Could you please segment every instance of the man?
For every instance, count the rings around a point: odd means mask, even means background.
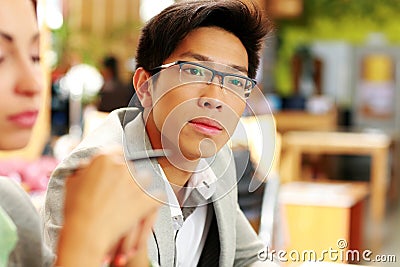
[[[122,109],[110,114],[106,121],[77,147],[74,153],[62,163],[53,175],[48,188],[45,210],[46,227],[53,247],[56,241],[58,229],[62,223],[61,212],[62,203],[63,173],[77,165],[79,161],[90,156],[96,149],[116,143],[123,143],[126,157],[133,157],[139,153],[156,149],[168,150],[167,156],[156,160],[143,160],[136,163],[136,169],[149,168],[158,179],[151,187],[167,192],[168,202],[161,208],[153,230],[153,236],[148,241],[148,253],[150,260],[164,266],[245,266],[258,262],[257,253],[263,246],[238,206],[235,167],[232,154],[227,144],[246,106],[246,99],[255,85],[254,77],[259,63],[259,52],[268,30],[259,10],[254,6],[237,0],[215,1],[208,0],[180,2],[167,8],[149,22],[143,29],[137,51],[137,67],[133,79],[137,101],[142,107]]]
[[[127,106],[133,94],[132,90],[120,79],[119,74],[119,70],[118,66],[119,62],[117,58],[110,55],[105,57],[102,62],[102,66],[101,73],[104,79],[104,83],[99,93],[99,101],[97,107],[99,111],[106,112],[110,112],[118,108],[125,107]]]

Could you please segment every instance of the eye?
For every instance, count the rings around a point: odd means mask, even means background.
[[[204,70],[200,68],[196,67],[186,67],[185,66],[184,71],[187,73],[191,75],[198,76],[204,76]]]
[[[241,80],[243,79],[237,78],[230,78],[229,81],[229,83],[237,87],[241,87],[241,89],[244,85],[243,81]]]

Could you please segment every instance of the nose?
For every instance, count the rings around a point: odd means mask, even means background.
[[[37,66],[33,63],[26,60],[21,60],[19,67],[19,71],[20,75],[18,76],[18,80],[16,90],[17,93],[27,96],[32,97],[40,93],[42,89],[42,84],[41,80],[42,78],[40,68],[41,66],[37,65]]]
[[[222,102],[216,99],[207,97],[200,97],[198,101],[199,106],[203,108],[211,109],[222,110]]]
[[[223,103],[220,99],[224,93],[224,91],[222,83],[223,78],[219,75],[215,75],[204,89],[203,93],[200,97],[198,101],[199,106],[202,108],[211,109],[215,109],[219,111],[222,111],[223,107]],[[215,79],[217,79],[218,80],[213,83],[211,82]]]

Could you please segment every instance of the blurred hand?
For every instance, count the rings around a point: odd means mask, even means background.
[[[123,156],[122,152],[110,152],[95,156],[88,165],[80,168],[77,172],[67,179],[65,188],[64,225],[59,239],[57,264],[64,266],[99,266],[101,262],[113,249],[117,248],[116,253],[124,256],[127,260],[146,245],[146,241],[156,218],[158,208],[160,203],[148,195],[138,186],[129,171]],[[141,185],[151,183],[152,177],[148,174],[132,174],[141,181]]]
[[[157,217],[157,213],[155,212],[142,219],[140,223],[135,227],[134,227],[130,233],[120,240],[119,244],[117,245],[109,255],[110,255],[109,259],[112,267],[118,267],[127,266],[132,267],[136,266],[140,267],[149,265],[149,260],[147,254],[147,242],[148,236],[151,232],[152,228]]]

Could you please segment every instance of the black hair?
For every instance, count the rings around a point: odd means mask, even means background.
[[[237,0],[196,0],[176,3],[168,7],[148,22],[143,29],[139,42],[136,55],[137,68],[142,67],[148,71],[163,64],[164,60],[170,56],[182,40],[191,32],[196,28],[205,27],[219,27],[235,35],[241,41],[247,52],[248,56],[248,73],[249,77],[254,78],[260,61],[260,52],[264,39],[272,28],[270,23],[263,18],[261,10],[252,3],[247,3]]]

